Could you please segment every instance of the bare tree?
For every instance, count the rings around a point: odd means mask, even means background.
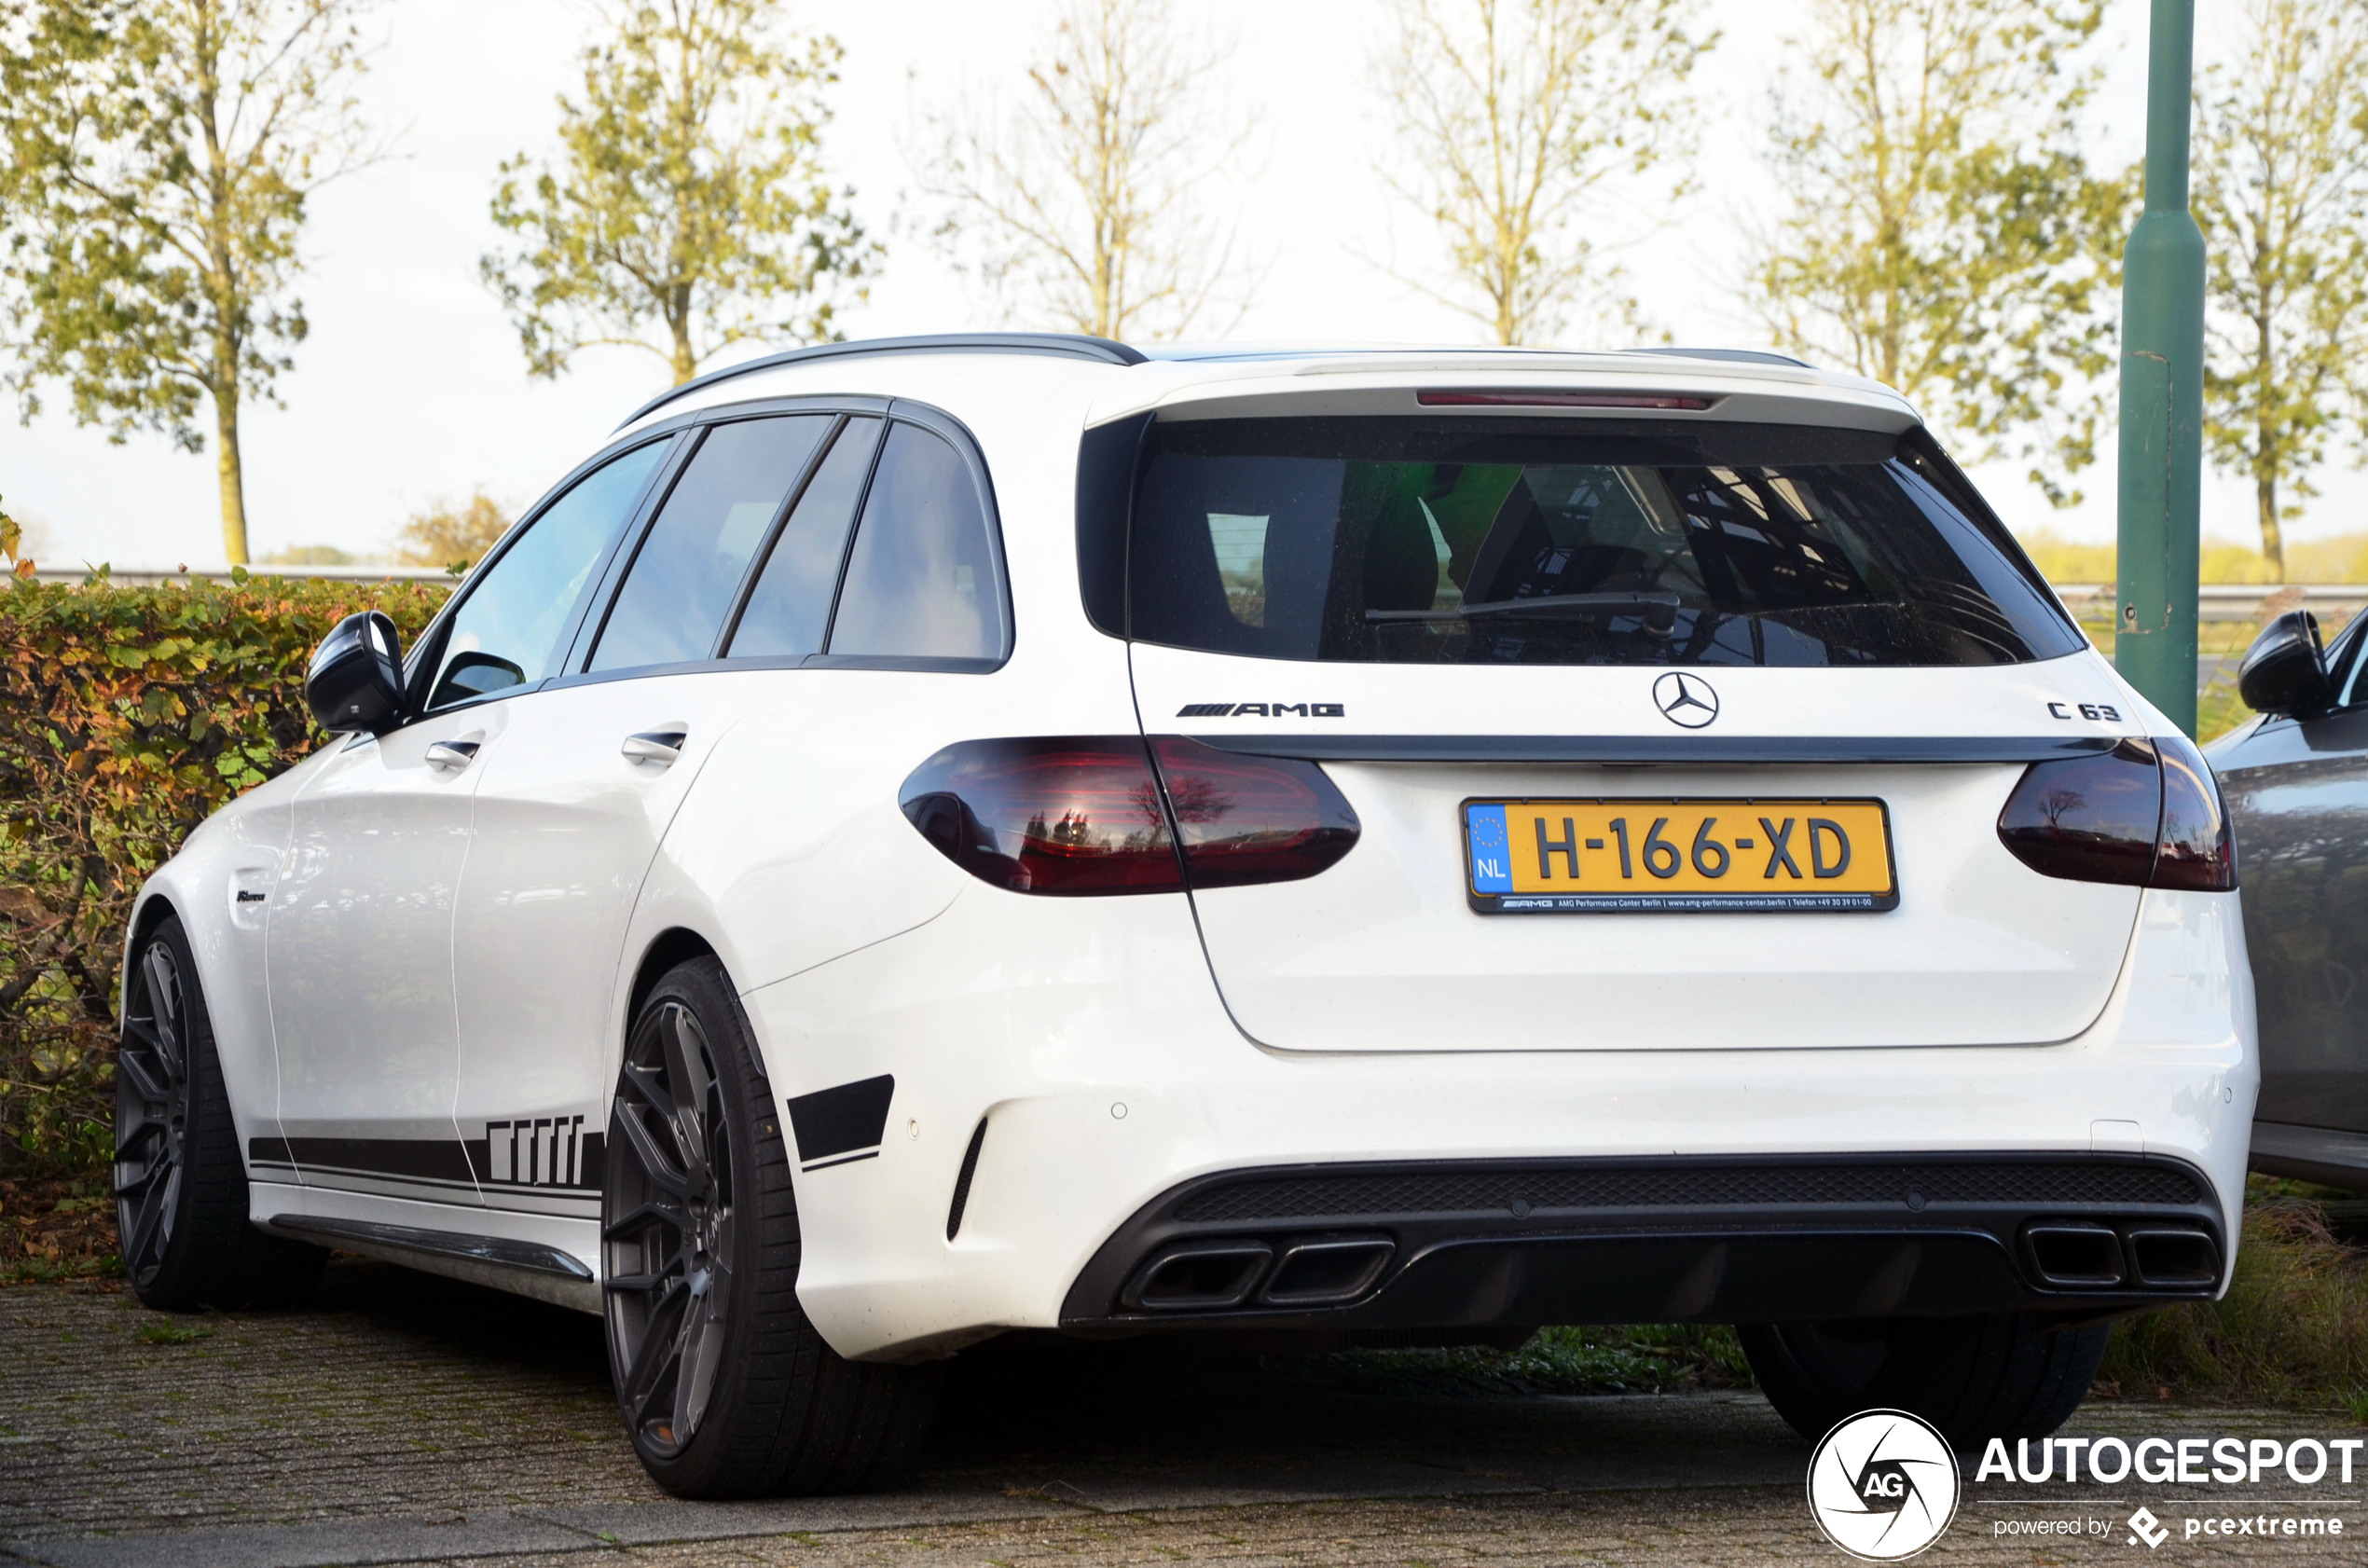
[[[2196,211],[2209,244],[2210,352],[2206,375],[2206,444],[2217,468],[2245,475],[2254,486],[2263,552],[2278,582],[2286,576],[2281,503],[2315,493],[2307,475],[2325,459],[2330,439],[2368,398],[2368,17],[2357,0],[2251,0],[2242,12],[2243,55],[2229,66],[2214,67],[2198,89]]]
[[[1375,80],[1393,116],[1394,147],[1379,170],[1387,189],[1436,225],[1446,254],[1441,269],[1392,274],[1488,326],[1503,345],[1550,340],[1582,304],[1607,310],[1635,327],[1636,302],[1618,291],[1623,276],[1605,251],[1643,236],[1641,178],[1665,167],[1684,169],[1694,147],[1687,78],[1717,36],[1688,34],[1689,0],[1399,0],[1397,38],[1376,62]],[[1653,193],[1656,207],[1683,193],[1682,172]]]
[[[2090,462],[2113,358],[2119,251],[2127,235],[2135,181],[2094,175],[2084,158],[2076,117],[2097,83],[2097,69],[2084,51],[2100,24],[2103,0],[1815,0],[1809,36],[1790,46],[1808,69],[1780,90],[1768,161],[1787,206],[1771,229],[1758,237],[1745,296],[1780,345],[1893,386],[1988,457],[2014,449],[2035,461],[2031,476],[2060,505],[2078,501],[2062,477]]]
[[[269,397],[309,325],[291,286],[302,265],[297,243],[311,192],[378,156],[352,93],[365,62],[354,24],[372,0],[7,0],[0,6],[0,206],[13,210],[28,347],[19,382],[27,419],[36,410],[35,378],[63,377],[79,422],[105,424],[117,441],[136,427],[163,431],[186,451],[202,447],[198,405],[212,403],[226,555],[234,565],[248,559],[240,417],[244,401]]]
[[[1180,32],[1162,0],[1063,0],[1013,104],[969,105],[926,122],[928,147],[916,160],[922,187],[949,206],[936,236],[955,263],[981,274],[1015,316],[1106,337],[1173,337],[1196,328],[1222,331],[1246,308],[1258,268],[1243,254],[1236,227],[1208,213],[1196,190],[1239,162],[1256,128],[1246,117],[1229,125],[1210,81],[1225,56],[1219,45]]]

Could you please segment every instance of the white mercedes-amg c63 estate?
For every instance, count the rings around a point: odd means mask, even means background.
[[[1761,353],[1145,352],[1096,338],[1012,336],[831,345],[697,379],[645,407],[510,530],[406,654],[376,613],[338,626],[311,664],[308,697],[331,743],[212,818],[144,889],[128,942],[117,1176],[127,1269],[158,1306],[284,1294],[334,1245],[601,1314],[630,1440],[661,1484],[691,1496],[846,1489],[881,1480],[919,1441],[942,1359],[999,1332],[1233,1334],[1242,1345],[1509,1343],[1549,1323],[1736,1323],[1765,1392],[1804,1433],[1870,1405],[1916,1411],[1960,1443],[2052,1431],[2082,1398],[2113,1316],[2225,1288],[2256,1087],[2252,1003],[2222,799],[2197,751],[2113,674],[1909,406],[1889,390]]]

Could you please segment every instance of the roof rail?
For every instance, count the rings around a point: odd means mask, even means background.
[[[1086,335],[1045,333],[974,333],[849,340],[786,351],[712,371],[672,388],[640,406],[617,428],[622,429],[687,393],[730,378],[809,361],[847,356],[913,352],[989,352],[1041,354],[1081,358],[1123,366],[1146,363],[1147,355],[1123,342]]]
[[[1714,348],[1694,348],[1658,346],[1644,348],[1636,351],[1659,355],[1725,362],[1775,364],[1814,369],[1808,362],[1789,355],[1769,351]]]

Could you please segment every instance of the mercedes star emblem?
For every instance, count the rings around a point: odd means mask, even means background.
[[[1719,714],[1719,701],[1714,690],[1700,677],[1684,671],[1672,671],[1659,676],[1653,687],[1653,701],[1664,717],[1682,727],[1700,728],[1710,724]]]

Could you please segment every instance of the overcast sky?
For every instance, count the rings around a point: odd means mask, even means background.
[[[476,259],[496,239],[486,207],[500,158],[550,146],[556,93],[573,89],[589,12],[568,0],[392,0],[376,14],[377,50],[361,92],[368,114],[398,133],[399,157],[321,192],[312,204],[301,292],[312,330],[280,388],[286,408],[253,407],[244,423],[251,539],[256,556],[296,543],[379,549],[414,508],[482,487],[514,509],[529,502],[668,378],[660,359],[625,350],[591,350],[557,383],[530,379],[513,331],[477,279]],[[1384,0],[1194,0],[1184,10],[1236,41],[1225,96],[1260,117],[1262,154],[1205,200],[1241,211],[1245,234],[1275,259],[1256,304],[1231,337],[1243,341],[1485,341],[1480,324],[1415,294],[1356,255],[1387,253],[1389,208],[1370,170],[1380,137],[1365,65],[1388,20]],[[1046,7],[1035,0],[901,0],[865,5],[802,0],[794,24],[835,34],[847,51],[824,153],[890,255],[868,302],[842,321],[854,337],[1006,325],[933,252],[903,149],[916,144],[917,117],[961,89],[1010,79],[1028,54]],[[118,566],[219,563],[222,551],[213,456],[178,453],[162,436],[138,435],[120,447],[73,423],[56,395],[32,429],[0,421],[0,497],[34,528],[51,562],[111,560]],[[1704,190],[1631,256],[1648,311],[1688,344],[1753,345],[1760,339],[1735,301],[1739,229],[1767,181],[1755,161],[1780,41],[1805,20],[1804,0],[1713,0],[1704,9],[1726,36],[1700,74]],[[1978,475],[2008,520],[2104,540],[2113,530],[2109,461],[2082,477],[2092,501],[2075,513],[2053,513],[2013,468]],[[2121,0],[2121,52],[2099,113],[2099,137],[2113,157],[2134,157],[2142,131],[2142,5]],[[2337,470],[2296,532],[2303,536],[2360,527],[2368,483]],[[2251,539],[2252,507],[2242,487],[2207,479],[2205,531]],[[1416,262],[1423,235],[1401,223],[1394,241],[1402,263]]]

